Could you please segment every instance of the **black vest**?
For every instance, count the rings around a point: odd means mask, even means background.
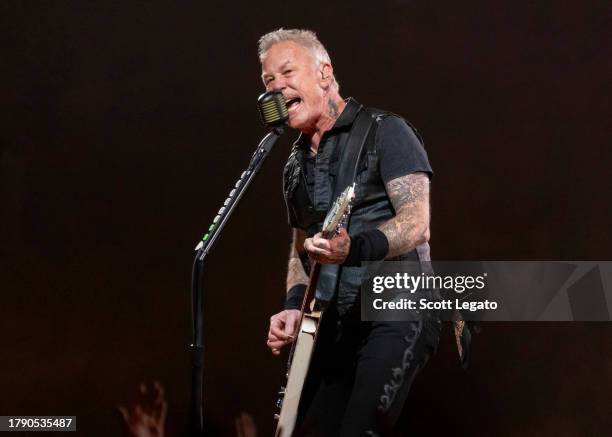
[[[319,150],[322,159],[317,156],[314,193],[313,199],[309,193],[305,173],[305,165],[306,153],[309,153],[309,140],[305,141],[298,140],[292,149],[284,169],[284,180],[283,189],[290,226],[304,230],[309,237],[320,231],[324,218],[334,199],[331,199],[335,184],[339,163],[340,150],[346,143],[360,105],[350,98],[347,107],[332,130],[331,135],[337,136],[334,144],[327,143],[324,150]],[[358,164],[356,192],[349,224],[349,235],[354,235],[362,231],[375,228],[383,222],[395,216],[395,211],[388,197],[380,172],[377,146],[375,142],[376,134],[380,122],[392,113],[369,108],[365,109],[375,120],[364,145],[364,150]],[[341,314],[347,311],[356,301],[361,284],[364,267],[341,267],[337,296],[337,305]],[[429,247],[426,243],[394,260],[429,260]],[[413,128],[421,143],[421,138]],[[336,128],[339,123],[344,126]]]

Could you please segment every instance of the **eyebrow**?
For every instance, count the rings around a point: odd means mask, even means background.
[[[286,61],[280,66],[280,69],[281,71],[289,64],[294,60],[290,59]],[[269,77],[273,75],[269,73],[265,73],[261,75],[262,79],[265,79],[267,77]]]

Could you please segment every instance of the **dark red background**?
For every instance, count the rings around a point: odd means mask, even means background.
[[[182,435],[188,427],[189,374],[189,285],[192,250],[265,132],[256,115],[255,100],[261,89],[255,43],[261,34],[279,27],[306,27],[317,31],[332,57],[343,95],[402,114],[421,130],[436,174],[433,187],[432,254],[438,260],[606,260],[611,256],[610,109],[609,2],[472,2],[294,2],[276,3],[198,2],[1,2],[2,31],[0,181],[0,342],[0,414],[61,414],[78,416],[79,434],[90,436],[122,435],[124,430],[115,404],[128,402],[140,381],[160,380],[167,388],[169,435]],[[601,323],[489,323],[474,344],[472,368],[459,369],[450,329],[445,331],[439,352],[414,385],[400,428],[418,435],[522,436],[599,436],[611,433],[612,325]],[[273,406],[284,363],[270,355],[265,346],[268,317],[281,306],[289,235],[280,188],[282,167],[293,133],[282,139],[234,216],[208,261],[206,277],[206,422],[213,435],[234,435],[232,419],[241,411],[252,413],[263,436],[271,434]]]

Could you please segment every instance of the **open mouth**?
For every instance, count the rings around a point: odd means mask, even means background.
[[[294,110],[298,107],[301,102],[301,98],[297,97],[293,97],[295,98],[291,98],[286,101],[286,106],[289,111],[293,111]]]

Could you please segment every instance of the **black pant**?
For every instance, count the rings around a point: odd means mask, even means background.
[[[298,426],[295,436],[314,437],[328,436],[332,437],[383,436],[389,434],[399,417],[413,379],[436,349],[441,325],[437,322],[362,322],[353,316],[340,317],[332,306],[324,314],[311,367],[305,386],[298,419]]]

